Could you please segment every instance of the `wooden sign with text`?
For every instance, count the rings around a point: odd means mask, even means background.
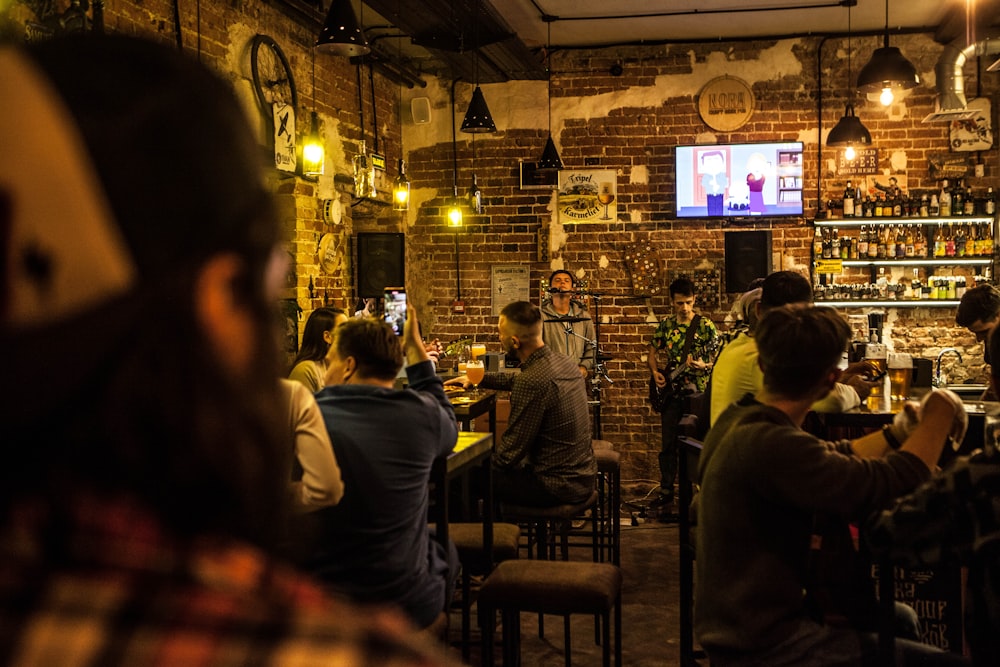
[[[839,150],[837,157],[837,174],[841,176],[850,175],[864,175],[877,173],[878,169],[878,149],[874,148],[863,148],[861,149],[855,149],[855,158],[852,160],[848,160],[845,154],[847,149]]]

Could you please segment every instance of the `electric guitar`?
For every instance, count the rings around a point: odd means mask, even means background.
[[[686,387],[686,383],[679,382],[679,378],[690,369],[687,358],[681,363],[672,369],[659,369],[666,378],[666,383],[664,387],[658,387],[651,373],[649,381],[649,401],[656,412],[661,412],[671,398],[692,393]],[[707,357],[710,364],[714,361],[715,356],[723,342],[722,336],[716,336],[706,344],[696,348],[690,353],[690,358],[696,358]]]

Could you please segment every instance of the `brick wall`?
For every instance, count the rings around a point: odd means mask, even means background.
[[[297,130],[306,132],[309,110],[319,111],[327,150],[327,173],[316,183],[293,177],[272,179],[294,262],[287,295],[307,314],[323,303],[354,309],[354,237],[358,231],[406,231],[406,285],[427,333],[446,341],[471,335],[496,347],[495,321],[490,302],[490,267],[497,263],[529,266],[532,294],[553,269],[565,267],[587,280],[590,290],[608,294],[600,301],[600,345],[611,356],[601,410],[604,435],[622,450],[626,478],[655,478],[660,425],[645,403],[650,308],[658,319],[670,312],[665,293],[648,299],[635,296],[622,260],[623,248],[634,241],[648,244],[661,265],[661,277],[680,271],[715,270],[723,278],[717,306],[703,311],[721,326],[734,294],[725,294],[724,233],[737,229],[771,229],[773,268],[809,272],[811,224],[819,202],[842,190],[845,179],[836,174],[836,153],[819,142],[842,115],[847,98],[846,40],[839,37],[700,44],[672,44],[557,52],[552,56],[552,132],[566,167],[614,169],[618,182],[617,221],[564,227],[553,221],[551,193],[519,188],[519,161],[537,161],[549,131],[546,82],[514,82],[482,86],[500,132],[493,135],[459,135],[452,147],[450,81],[427,75],[428,87],[402,90],[376,72],[371,81],[346,59],[315,54],[315,95],[312,82],[314,28],[282,13],[279,3],[202,0],[199,22],[194,7],[180,3],[182,42],[231,81],[257,125],[262,124],[249,82],[248,43],[257,32],[274,36],[289,58],[298,86]],[[677,144],[778,140],[804,141],[806,217],[751,226],[674,219],[673,148]],[[907,173],[911,189],[932,189],[927,157],[948,151],[948,125],[920,123],[934,108],[934,66],[942,49],[927,35],[893,37],[927,83],[887,110],[856,96],[857,113],[872,133],[882,169]],[[956,377],[981,375],[981,349],[970,334],[954,326],[950,309],[889,309],[886,330],[897,349],[928,357],[950,344],[964,352],[966,363],[953,369]],[[392,182],[401,149],[406,159],[416,204],[403,217],[383,207],[352,203],[351,161],[363,137],[373,149],[376,129]],[[755,115],[742,129],[728,133],[714,132],[701,121],[695,109],[696,93],[709,80],[729,73],[750,83],[756,97]],[[142,3],[110,3],[106,8],[107,30],[176,42],[171,1],[149,0]],[[458,160],[458,187],[464,193],[475,170],[485,197],[485,215],[471,218],[457,236],[443,224],[443,207],[453,188],[453,160]],[[965,68],[965,88],[995,100],[998,80],[974,59]],[[970,178],[973,187],[999,186],[996,150],[968,156],[985,164],[985,179]],[[431,98],[433,122],[416,127],[408,117],[409,100],[419,95]],[[877,35],[852,39],[855,74],[880,42]],[[328,226],[322,219],[322,201],[337,197],[345,208],[341,224]],[[335,260],[329,273],[320,268],[316,252],[324,234],[331,234]],[[473,87],[458,82],[454,114],[460,123]],[[539,231],[556,243],[539,261]],[[451,302],[460,295],[466,306],[464,314],[452,313]],[[28,20],[30,13],[23,4],[14,20]],[[614,63],[623,66],[621,77],[608,72]]]

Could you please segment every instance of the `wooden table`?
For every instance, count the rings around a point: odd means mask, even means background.
[[[437,539],[446,545],[448,540],[449,506],[449,487],[452,481],[459,480],[466,482],[474,470],[479,469],[483,470],[482,498],[483,502],[483,543],[488,562],[492,562],[493,526],[493,510],[492,477],[490,469],[490,457],[493,447],[493,434],[460,431],[455,447],[447,456],[439,458],[433,464],[431,473],[432,497],[436,513],[436,521]]]
[[[479,389],[477,392],[467,391],[448,395],[448,397],[455,411],[456,417],[464,431],[472,431],[472,420],[484,414],[489,414],[489,433],[496,433],[496,409],[497,395],[495,391]]]

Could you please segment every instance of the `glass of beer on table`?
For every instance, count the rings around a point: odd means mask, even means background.
[[[885,344],[872,342],[866,345],[865,354],[865,360],[869,362],[877,368],[877,376],[884,376],[887,369],[887,349]],[[881,397],[883,394],[884,382],[880,382],[873,386],[869,395],[872,397]]]
[[[888,354],[888,372],[890,388],[890,399],[894,401],[900,401],[907,400],[909,397],[912,379],[913,365],[912,358],[909,354],[899,353]]]
[[[470,348],[471,352],[471,359],[477,359],[486,354],[486,347],[485,343],[473,343]]]
[[[467,362],[466,369],[466,374],[469,380],[473,385],[473,394],[478,394],[478,385],[483,380],[485,373],[485,367],[484,360],[480,359],[474,359]]]

